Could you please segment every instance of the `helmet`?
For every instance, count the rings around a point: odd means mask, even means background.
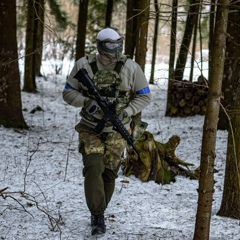
[[[107,28],[100,31],[97,36],[97,45],[99,53],[104,55],[108,58],[113,61],[115,61],[119,60],[120,57],[123,49],[123,40],[121,36],[114,30],[110,28]]]

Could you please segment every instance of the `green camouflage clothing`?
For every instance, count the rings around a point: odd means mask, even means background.
[[[124,150],[126,146],[126,142],[121,136],[118,132],[114,132],[98,134],[91,128],[79,123],[76,127],[76,129],[79,133],[79,152],[83,154],[84,155],[88,155],[94,153],[99,153],[104,155],[103,160],[106,168],[113,170],[117,169],[120,163],[122,156]]]
[[[116,101],[116,111],[117,115],[123,110],[121,109],[125,109],[130,100],[130,91],[122,91],[119,87],[122,81],[119,75],[116,71],[112,70],[98,70],[94,76],[92,80],[97,90],[102,97],[106,99],[109,104],[115,103]],[[90,121],[97,122],[97,120],[102,119],[103,117],[103,113],[101,110],[99,114],[98,114],[94,116],[90,114],[88,114],[85,108],[82,108],[80,115],[84,118]],[[82,91],[83,95],[92,99],[96,98],[88,92],[88,91],[84,89],[83,85]],[[125,119],[123,124],[130,121],[130,118],[126,119]],[[107,122],[106,126],[112,126],[112,124]]]

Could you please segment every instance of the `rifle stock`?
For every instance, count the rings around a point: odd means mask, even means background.
[[[139,151],[134,143],[133,137],[129,134],[128,130],[126,129],[121,121],[118,117],[115,112],[115,104],[109,104],[107,100],[100,95],[95,86],[94,83],[87,73],[86,69],[82,68],[81,68],[74,77],[86,87],[87,87],[90,94],[94,96],[99,106],[102,110],[104,114],[103,118],[100,120],[95,129],[96,133],[101,133],[104,127],[106,122],[110,121],[112,123],[113,127],[114,130],[120,133],[122,137],[126,140],[129,145],[131,145],[138,155],[140,158],[140,151]]]

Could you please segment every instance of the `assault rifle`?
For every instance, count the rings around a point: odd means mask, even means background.
[[[101,119],[95,128],[96,133],[101,133],[106,123],[110,121],[111,122],[113,126],[113,130],[114,130],[120,133],[122,137],[126,140],[129,145],[131,145],[138,155],[140,158],[140,153],[136,146],[132,137],[124,126],[121,121],[116,114],[116,109],[115,111],[116,103],[116,102],[111,103],[113,104],[108,103],[108,101],[100,95],[95,86],[93,81],[92,80],[89,76],[87,72],[84,68],[81,68],[76,74],[74,77],[76,79],[80,82],[86,87],[87,87],[90,94],[94,96],[99,106],[102,110],[104,114],[103,118]]]

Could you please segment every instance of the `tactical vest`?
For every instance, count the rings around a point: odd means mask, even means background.
[[[116,114],[120,113],[121,109],[125,108],[128,104],[130,100],[131,91],[125,91],[120,89],[119,87],[122,82],[122,80],[119,74],[121,70],[127,59],[127,56],[123,56],[116,64],[114,69],[112,70],[99,70],[97,66],[96,59],[95,55],[89,55],[87,58],[92,70],[93,74],[94,74],[93,79],[92,79],[98,91],[102,97],[106,98],[109,103],[117,102],[116,103]],[[87,113],[85,109],[83,107],[81,114],[83,117],[91,121],[97,122],[100,119],[97,119],[93,116]],[[94,99],[94,95],[93,97],[88,91],[84,91],[84,95],[90,98]]]

